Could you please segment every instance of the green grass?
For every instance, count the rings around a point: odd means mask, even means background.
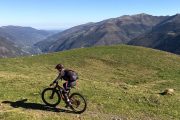
[[[65,67],[77,71],[79,75],[79,79],[77,89],[72,89],[73,92],[77,91],[85,96],[88,102],[88,108],[84,113],[79,115],[71,113],[47,111],[47,110],[25,108],[21,106],[15,108],[8,104],[0,103],[0,119],[5,120],[37,120],[35,119],[53,120],[62,119],[67,120],[72,119],[97,120],[121,119],[145,119],[143,120],[151,119],[160,120],[158,119],[167,120],[174,119],[179,120],[180,118],[180,57],[176,55],[164,52],[140,47],[134,47],[121,45],[119,46],[99,47],[79,49],[49,54],[30,57],[25,57],[6,59],[0,59],[0,102],[7,101],[15,102],[19,100],[28,99],[27,103],[43,104],[41,97],[42,90],[47,87],[57,76],[57,72],[54,68],[57,63],[63,63]],[[175,94],[171,96],[162,96],[158,94],[167,88],[171,88],[175,89]],[[65,109],[62,101],[58,107],[58,108]]]

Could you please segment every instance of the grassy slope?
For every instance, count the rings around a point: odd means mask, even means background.
[[[0,59],[0,102],[7,100],[13,102],[27,98],[28,100],[25,108],[21,105],[16,108],[11,107],[9,104],[0,103],[0,119],[10,120],[19,119],[28,120],[43,119],[47,120],[56,119],[98,119],[107,120],[116,118],[133,119],[145,119],[143,120],[152,119],[180,119],[180,57],[176,55],[145,48],[125,46],[121,46],[101,47],[80,49],[56,53],[31,57],[8,59]],[[74,89],[73,91],[77,91],[83,94],[88,99],[88,107],[86,112],[80,115],[77,115],[72,113],[60,112],[56,112],[45,110],[39,110],[43,108],[36,106],[39,104],[43,104],[40,95],[43,89],[49,85],[58,73],[53,68],[58,63],[63,63],[68,68],[76,70],[79,74],[80,79],[78,85],[78,89]],[[172,96],[162,96],[157,93],[164,91],[165,88],[172,88],[176,89],[176,94]],[[64,109],[62,102],[58,107]],[[36,103],[33,105],[30,103]]]

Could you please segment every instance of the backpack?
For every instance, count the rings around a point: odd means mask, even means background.
[[[63,79],[67,81],[69,80],[70,81],[76,81],[78,79],[78,75],[75,71],[67,69],[63,71],[65,72],[64,75],[65,76],[62,76]]]

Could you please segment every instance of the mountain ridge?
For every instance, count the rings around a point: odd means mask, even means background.
[[[50,31],[38,30],[31,27],[12,26],[12,25],[8,26],[4,26],[0,27],[0,36],[4,38],[17,46],[21,49],[28,54],[39,54],[49,52],[54,52],[71,49],[78,48],[107,45],[107,46],[117,44],[122,44],[137,45],[166,51],[178,54],[180,54],[179,42],[179,29],[180,13],[172,16],[156,16],[150,15],[143,13],[140,14],[132,15],[124,15],[116,18],[112,18],[97,22],[91,22],[73,27],[69,29],[60,32],[56,31]]]
[[[10,40],[15,43],[18,44],[28,46],[26,45],[31,46],[37,42],[42,40],[46,38],[48,36],[53,35],[48,32],[44,30],[38,30],[34,28],[30,27],[26,27],[18,26],[8,25],[10,26],[4,26],[0,27],[0,35],[2,36],[3,34],[11,36],[11,39]],[[5,35],[4,37],[6,37]]]
[[[170,52],[178,54],[180,54],[180,16],[179,14],[175,14],[177,15],[172,16],[165,20],[161,23],[157,25],[150,31],[144,34],[143,34],[129,42],[128,44],[131,45],[141,46],[148,47],[161,50]]]
[[[5,38],[1,37],[0,38],[0,58],[14,57],[18,56],[29,55],[27,53],[23,51],[16,45],[10,41]]]
[[[53,31],[38,30],[36,29],[31,27],[27,27],[17,26],[10,25],[8,26],[4,26],[0,27],[0,37],[4,38],[2,39],[4,40],[0,42],[4,42],[6,41],[13,46],[15,45],[17,47],[13,47],[14,49],[17,48],[24,53],[26,53],[26,55],[37,54],[42,53],[38,48],[34,46],[34,42],[35,43],[42,40],[51,35],[57,32]],[[9,53],[7,56],[12,57]],[[5,48],[8,47],[7,43],[5,47]],[[19,56],[19,53],[15,54],[18,56]],[[10,49],[12,48],[8,48],[6,49]],[[17,53],[17,50],[14,51],[14,52],[16,51]],[[15,56],[13,56],[13,57],[17,57]],[[11,46],[10,44],[9,47]],[[25,54],[21,54],[23,55]]]
[[[65,50],[75,48],[87,47],[101,45],[125,44],[126,44],[132,39],[138,36],[148,30],[149,30],[155,25],[166,18],[168,17],[164,16],[159,16],[161,17],[143,14],[137,14],[139,15],[126,16],[128,15],[115,18],[112,18],[98,22],[94,23],[86,24],[74,27],[64,31],[58,34],[55,35],[57,36],[52,36],[48,38],[43,42],[43,41],[36,44],[34,45],[39,47],[43,52],[49,52]],[[43,45],[44,43],[46,46],[45,48]]]

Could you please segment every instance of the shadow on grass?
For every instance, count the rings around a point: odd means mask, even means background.
[[[19,108],[19,107],[27,109],[40,110],[48,111],[55,112],[60,112],[71,113],[75,113],[73,111],[61,109],[60,108],[50,107],[49,106],[37,103],[29,103],[28,104],[27,99],[22,99],[24,100],[15,101],[17,102],[9,101],[4,101],[1,103],[7,104],[11,104],[9,105],[15,108]]]

